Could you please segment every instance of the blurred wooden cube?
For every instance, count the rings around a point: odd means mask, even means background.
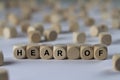
[[[9,80],[9,78],[8,71],[5,69],[1,68],[0,71],[0,80]]]
[[[85,43],[86,39],[86,34],[83,32],[73,32],[73,42],[76,43]]]
[[[34,43],[39,43],[41,40],[41,33],[38,31],[32,31],[30,32],[29,32],[28,36],[29,42]]]
[[[30,23],[27,21],[25,21],[21,23],[20,28],[21,26],[21,31],[27,33],[28,28],[30,27]]]
[[[0,51],[0,66],[3,65],[4,61],[4,58],[3,53],[4,52]]]
[[[102,32],[108,32],[108,27],[106,25],[102,24],[97,26],[95,25],[90,28],[90,32],[91,36],[95,37],[100,36],[98,35]]]
[[[62,28],[60,24],[58,23],[54,23],[51,28],[51,29],[56,31],[58,35],[59,34],[61,33],[61,28]]]
[[[6,23],[4,21],[0,21],[0,36],[3,36],[3,30],[5,27]]]
[[[116,29],[120,29],[120,19],[113,19],[112,22],[112,28]]]
[[[17,37],[17,31],[15,27],[5,27],[3,30],[3,35],[6,39],[13,38]]]
[[[56,31],[55,30],[47,29],[49,30],[45,30],[44,34],[46,42],[47,41],[53,41],[57,39],[58,35]]]
[[[35,30],[39,31],[43,36],[44,31],[44,27],[42,23],[38,23],[32,26],[36,29]]]
[[[120,54],[115,54],[114,56],[113,54],[112,61],[113,69],[116,71],[120,71]]]
[[[16,15],[12,13],[8,14],[8,20],[10,23],[11,24],[15,26],[17,26],[20,22],[20,20],[17,15]]]
[[[85,25],[89,27],[90,27],[95,24],[95,20],[92,18],[89,17],[85,18],[84,22],[85,20]]]
[[[104,44],[109,46],[112,42],[112,38],[111,34],[110,34],[106,32],[103,32],[99,34],[99,40],[101,44]]]

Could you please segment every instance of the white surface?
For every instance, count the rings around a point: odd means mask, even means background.
[[[18,38],[7,40],[3,38],[0,38],[0,49],[4,52],[5,60],[4,66],[1,66],[0,68],[5,68],[9,71],[10,79],[11,80],[81,80],[79,79],[86,80],[119,80],[120,78],[120,72],[114,72],[112,69],[112,63],[111,59],[114,53],[120,53],[120,30],[114,30],[110,29],[110,33],[111,33],[113,38],[113,42],[111,46],[108,47],[109,51],[108,59],[100,61],[96,60],[58,60],[40,60],[42,59],[30,60],[27,59],[23,60],[16,60],[13,56],[12,48],[14,44],[19,43],[28,43],[28,41],[26,37],[22,34],[20,33]],[[63,43],[67,44],[68,43],[72,43],[72,34],[70,33],[66,33],[68,34],[60,34],[57,40],[52,42],[43,42],[45,43],[58,44]],[[97,38],[90,37],[89,33],[88,28],[84,28],[84,26],[81,22],[81,27],[80,31],[82,31],[86,32],[87,36],[87,40],[86,43],[94,44],[99,42]],[[98,21],[97,23],[105,23],[110,25],[110,22],[111,21],[106,22],[102,21],[103,22]],[[67,25],[63,23],[63,30],[67,29]],[[96,20],[99,20],[99,16],[96,15]],[[45,25],[47,29],[47,27],[50,25]],[[38,20],[37,20],[38,22],[40,21]],[[110,27],[112,26],[108,26]]]

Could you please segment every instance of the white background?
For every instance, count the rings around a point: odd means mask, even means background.
[[[107,22],[104,22],[101,18],[100,20],[99,12],[96,11],[94,15],[94,13],[89,14],[92,16],[98,21],[95,22],[99,24],[104,23],[109,26],[110,30],[108,31],[110,32],[112,36],[113,42],[108,48],[108,58],[105,60],[100,60],[102,61],[96,60],[56,60],[40,60],[42,59],[30,60],[27,59],[23,60],[18,60],[14,58],[12,49],[14,44],[21,43],[28,43],[28,41],[27,36],[20,32],[19,27],[18,30],[19,34],[17,38],[6,40],[8,39],[0,38],[0,49],[3,51],[5,59],[4,58],[5,62],[3,66],[0,66],[0,68],[4,68],[8,70],[9,72],[10,80],[81,80],[79,79],[86,80],[119,80],[120,78],[120,72],[117,72],[113,71],[112,66],[112,58],[113,54],[120,53],[120,30],[115,30],[110,28],[111,26],[111,20],[108,19]],[[56,41],[48,42],[42,42],[44,43],[59,44],[63,44],[72,43],[72,33],[68,33],[64,34],[61,34],[59,35],[57,40]],[[98,38],[94,38],[90,36],[89,32],[89,28],[86,28],[82,22],[80,20],[80,31],[82,31],[86,32],[87,36],[87,41],[85,42],[91,44],[95,44],[99,43]],[[40,13],[39,12],[35,14],[33,18],[33,23],[36,22],[40,22],[41,20],[42,19],[37,19],[37,15],[38,17]],[[68,26],[67,24],[63,22],[62,24],[62,28],[65,32],[68,28]],[[48,24],[46,24],[44,25],[46,29],[50,27],[50,25]],[[1,16],[1,20],[3,17],[4,16]],[[2,12],[1,13],[2,15]]]

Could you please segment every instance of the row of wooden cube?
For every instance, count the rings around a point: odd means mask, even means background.
[[[27,44],[29,45],[21,44],[16,44],[18,45],[14,45],[13,50],[13,51],[15,58],[20,59],[26,59],[24,58],[33,59],[39,59],[37,58],[46,59],[54,59],[52,58],[59,60],[68,59],[72,59],[72,60],[76,59],[80,59],[81,58],[87,60],[94,59],[103,60],[107,58],[108,52],[106,45],[100,44],[92,45],[84,44],[80,45],[76,44],[67,44],[69,45],[61,44],[54,45],[46,44],[41,44],[43,45],[35,44]]]
[[[99,38],[99,42],[100,44],[104,44],[108,46],[111,45],[112,41],[112,37],[110,33],[106,32],[101,32],[98,37]],[[86,33],[84,32],[73,32],[73,42],[76,43],[85,43],[86,41]],[[95,31],[91,32],[94,33],[95,33]],[[96,26],[96,28],[97,28],[97,27]]]

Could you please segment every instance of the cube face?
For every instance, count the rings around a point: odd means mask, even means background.
[[[86,39],[86,34],[83,32],[74,32],[73,35],[73,42],[76,43],[85,43]]]
[[[28,53],[26,54],[28,59],[37,59],[41,56],[39,56],[39,51],[38,47],[32,46],[27,46],[26,50],[28,50],[26,52]]]
[[[47,30],[44,32],[45,40],[48,41],[52,41],[56,40],[58,35],[56,31],[54,30]]]
[[[103,60],[106,59],[108,54],[107,47],[102,45],[97,45],[99,46],[94,46],[94,58],[99,60]]]
[[[52,59],[53,55],[53,47],[51,46],[40,46],[40,55],[41,59],[46,59],[47,60]]]
[[[93,59],[94,56],[93,51],[93,47],[88,45],[83,46],[85,45],[81,46],[80,53],[81,58],[87,60]]]
[[[113,69],[116,71],[120,71],[120,54],[117,54],[113,56],[112,61]]]
[[[13,50],[14,56],[18,59],[25,59],[26,57],[26,46],[28,45],[24,44],[17,44],[13,46]]]
[[[3,69],[0,69],[0,80],[9,80],[8,77],[9,79],[8,74],[7,70]]]
[[[67,47],[67,58],[70,59],[74,60],[75,59],[79,59],[80,57],[80,50],[78,49],[81,49],[77,46],[73,46],[69,45]]]
[[[4,57],[2,51],[0,51],[0,66],[3,65],[4,61]]]
[[[26,51],[24,47],[19,47],[14,49],[14,54],[15,58],[20,59],[22,59],[26,58]]]
[[[41,41],[41,35],[39,31],[31,31],[31,32],[28,36],[30,42],[35,43],[37,43]]]
[[[100,33],[99,38],[101,44],[104,44],[109,46],[112,42],[112,38],[110,34],[105,32],[101,32],[103,33]]]
[[[67,55],[66,52],[66,46],[54,46],[53,55],[54,59],[61,60],[65,59]]]

